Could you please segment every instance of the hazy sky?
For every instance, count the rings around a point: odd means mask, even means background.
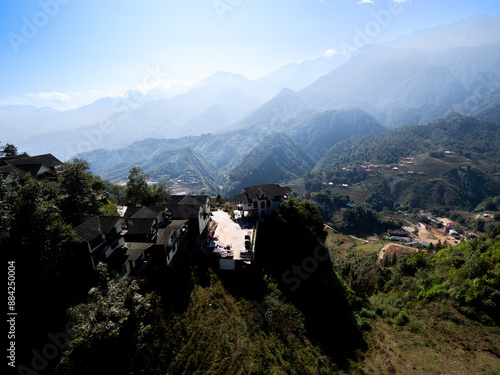
[[[280,0],[58,0],[25,1],[5,0],[0,2],[0,104],[17,104],[50,105],[60,108],[70,108],[103,96],[119,94],[131,89],[156,87],[156,82],[161,81],[162,88],[174,87],[199,80],[221,70],[241,74],[251,79],[260,77],[285,64],[313,58],[335,51],[342,52],[343,46],[356,44],[360,30],[366,34],[370,43],[384,42],[420,29],[453,22],[468,17],[481,14],[500,15],[500,2],[496,0]]]

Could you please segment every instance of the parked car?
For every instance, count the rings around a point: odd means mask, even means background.
[[[249,250],[251,247],[251,240],[249,235],[245,235],[245,249]]]

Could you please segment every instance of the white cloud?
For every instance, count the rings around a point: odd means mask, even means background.
[[[328,57],[338,54],[338,52],[334,49],[328,49],[330,50],[326,50],[324,54],[327,58]]]
[[[27,94],[27,96],[36,100],[49,101],[63,102],[67,102],[71,100],[69,96],[66,94],[61,93],[53,91],[54,92],[45,92],[31,93]]]
[[[41,107],[48,106],[58,110],[62,110],[73,109],[83,105],[88,104],[97,99],[104,96],[109,96],[108,93],[100,92],[96,90],[89,90],[80,92],[71,91],[67,93],[63,93],[54,91],[50,92],[42,92],[28,93],[4,99],[0,101],[0,105],[29,105],[37,107]]]
[[[374,0],[362,0],[357,3],[359,4],[374,4]]]

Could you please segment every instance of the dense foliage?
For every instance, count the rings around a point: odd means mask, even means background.
[[[434,253],[423,251],[397,255],[393,254],[385,256],[379,264],[373,255],[347,257],[347,261],[338,259],[336,265],[340,274],[357,297],[351,297],[353,301],[364,301],[360,306],[373,310],[383,318],[403,318],[406,309],[417,303],[421,306],[432,301],[440,301],[440,303],[450,303],[463,313],[478,320],[485,321],[492,319],[498,324],[500,313],[500,227],[496,226],[488,235],[476,240],[465,242],[450,248],[441,249]]]
[[[108,279],[107,267],[100,263],[99,270],[100,285],[91,289],[89,293],[88,303],[69,308],[68,313],[72,327],[69,333],[70,340],[58,367],[59,373],[67,375],[86,374],[95,371],[97,362],[99,366],[99,371],[106,373],[141,373],[144,364],[146,351],[145,347],[154,323],[152,311],[157,304],[157,297],[152,294],[141,295],[138,281],[129,278],[117,279]]]
[[[149,176],[139,167],[133,167],[129,172],[129,177],[126,185],[125,192],[127,200],[134,205],[159,205],[167,203],[170,199],[170,190],[164,182],[157,183],[151,187],[148,183]],[[119,193],[119,189],[115,188],[113,190]]]

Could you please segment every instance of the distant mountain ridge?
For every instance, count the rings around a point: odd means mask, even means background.
[[[240,193],[242,188],[247,186],[294,180],[308,172],[313,168],[314,163],[304,150],[289,137],[282,133],[277,133],[267,137],[252,149],[229,174],[225,186],[224,191],[227,196],[231,196]]]

